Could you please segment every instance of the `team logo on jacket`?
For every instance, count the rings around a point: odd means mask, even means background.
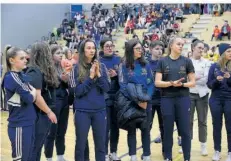
[[[149,78],[147,78],[147,84],[150,84],[151,83],[151,79]]]
[[[147,75],[147,70],[144,68],[142,68],[141,73],[141,75]]]
[[[114,66],[115,71],[116,69],[117,71],[119,67],[116,63]]]

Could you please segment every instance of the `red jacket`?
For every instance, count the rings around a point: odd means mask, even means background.
[[[135,27],[135,25],[134,20],[129,20],[127,24],[127,25],[130,29],[134,29]]]

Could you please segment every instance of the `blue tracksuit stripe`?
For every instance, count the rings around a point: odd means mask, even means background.
[[[11,75],[6,75],[5,80],[4,79],[5,84],[4,85],[6,89],[12,91],[10,92],[14,92],[14,91],[20,95],[20,97],[24,102],[30,104],[28,103],[33,103],[33,97],[29,92],[29,88],[24,84],[26,83],[22,83],[22,82],[16,73],[14,73],[10,72],[9,74]]]
[[[75,73],[77,69],[77,65],[75,65],[71,71],[70,74],[69,78],[69,82],[68,83],[71,88],[72,88],[76,87],[75,76],[77,76]]]
[[[6,90],[6,97],[7,103],[9,106],[9,116],[8,120],[9,122],[9,126],[14,127],[19,127],[33,125],[36,118],[36,115],[33,103],[33,96],[30,94],[28,85],[25,78],[26,76],[21,73],[11,72],[7,72],[9,73],[6,73],[4,78],[3,81],[3,86]]]

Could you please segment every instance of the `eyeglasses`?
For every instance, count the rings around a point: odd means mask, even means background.
[[[137,48],[132,48],[135,49],[137,51],[143,51],[143,48],[141,47],[135,47]]]
[[[107,49],[111,48],[111,49],[115,47],[115,45],[105,45],[104,47]]]

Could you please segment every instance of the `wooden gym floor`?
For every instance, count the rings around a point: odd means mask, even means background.
[[[211,161],[214,150],[213,149],[212,126],[211,116],[209,111],[208,120],[208,140],[207,144],[208,148],[208,156],[204,157],[200,155],[200,144],[198,140],[198,132],[197,121],[195,119],[194,128],[194,140],[192,140],[191,161]],[[10,143],[7,132],[7,124],[8,112],[1,112],[1,152],[0,161],[8,161],[12,160],[11,157],[11,148]],[[65,158],[69,161],[74,161],[75,134],[75,130],[73,122],[73,116],[72,109],[70,109],[70,112],[68,128],[66,135],[66,145]],[[120,136],[118,148],[118,156],[123,156],[121,161],[129,161],[127,141],[127,132],[123,130],[120,130]],[[151,153],[152,161],[163,161],[161,150],[161,144],[157,144],[153,142],[151,144]],[[179,148],[177,144],[177,133],[175,130],[174,135],[173,157],[173,161],[183,161],[183,155],[178,153]],[[222,139],[222,157],[221,161],[225,161],[227,154],[227,139],[224,126],[223,128]],[[90,129],[89,135],[90,157],[90,161],[95,161],[94,155],[94,144],[92,135],[92,131]],[[153,127],[151,133],[151,140],[154,140],[159,134],[157,115],[155,117]],[[142,153],[142,149],[140,148],[141,144],[140,130],[137,130],[137,153],[138,161],[141,161],[140,157]],[[44,150],[43,149],[41,161],[46,161],[44,154]],[[56,160],[56,153],[54,149],[54,161]],[[194,118],[196,119],[196,113]]]

